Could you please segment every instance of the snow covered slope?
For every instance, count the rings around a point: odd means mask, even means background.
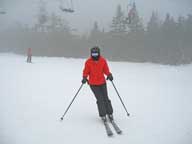
[[[25,63],[27,57],[10,54],[0,54],[0,144],[192,144],[192,138],[192,65],[173,67],[175,66],[165,66],[152,64],[148,64],[119,62],[108,62],[114,77],[114,82],[131,115],[128,118],[111,83],[108,81],[108,86],[109,96],[112,102],[114,109],[114,115],[118,124],[123,131],[122,135],[115,135],[111,138],[107,137],[103,124],[98,117],[97,108],[95,103],[95,99],[88,85],[84,85],[82,89],[62,122],[60,122],[60,118],[74,96],[81,84],[81,77],[83,65],[85,60],[81,59],[52,58],[42,57],[33,57],[32,64]]]

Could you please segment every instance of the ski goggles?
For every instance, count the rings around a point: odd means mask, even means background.
[[[93,57],[95,57],[99,56],[99,53],[91,53],[92,58]]]

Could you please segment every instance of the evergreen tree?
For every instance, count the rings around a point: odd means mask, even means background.
[[[95,21],[93,27],[91,31],[91,35],[94,36],[99,34],[100,32],[99,28],[98,23],[99,22]]]
[[[147,32],[145,36],[145,50],[147,51],[146,56],[147,54],[147,59],[150,59],[152,61],[158,61],[159,57],[158,57],[161,44],[160,35],[160,27],[161,25],[160,20],[158,14],[158,13],[153,11],[150,18],[149,22],[147,24]]]
[[[126,20],[128,21],[127,24],[130,31],[131,32],[139,32],[144,31],[144,26],[143,26],[141,18],[140,18],[137,10],[136,5],[134,2],[133,5],[128,14],[128,16]]]
[[[53,13],[51,14],[53,15],[49,16],[47,27],[47,30],[53,32],[64,32],[69,34],[71,31],[71,29],[68,23],[65,19],[63,19],[59,16]]]
[[[163,24],[163,28],[162,26],[164,32],[167,33],[171,34],[171,33],[174,29],[176,25],[176,23],[173,17],[172,18],[168,12],[166,15],[166,16],[165,20]]]
[[[185,26],[186,30],[185,28],[186,34],[186,36],[187,38],[191,38],[192,36],[192,14],[188,14],[187,19],[185,21]],[[192,41],[189,39],[190,43]]]
[[[184,26],[184,30],[183,41],[183,45],[182,45],[184,49],[185,53],[185,61],[188,63],[192,61],[192,47],[191,49],[192,43],[192,14],[188,14],[188,15],[185,21]]]
[[[91,46],[96,45],[101,45],[103,43],[104,35],[104,29],[102,32],[101,29],[100,30],[99,26],[97,21],[95,21],[93,25],[93,28],[91,30],[89,39],[90,45],[93,45]]]
[[[64,33],[69,34],[71,33],[71,29],[68,22],[64,19],[54,13],[53,12],[50,16],[50,14],[48,14],[46,7],[46,2],[41,0],[39,5],[39,9],[37,17],[37,21],[35,25],[34,30],[40,32],[66,32]]]
[[[161,49],[161,58],[164,63],[167,63],[176,64],[179,58],[178,55],[178,43],[177,28],[177,24],[172,16],[171,17],[169,13],[167,13],[164,21],[161,28],[161,42],[162,40]]]
[[[112,20],[111,31],[111,32],[120,33],[126,32],[126,30],[125,17],[120,4],[119,6],[118,4],[116,14],[113,18]]]
[[[48,20],[48,14],[46,9],[46,5],[45,1],[40,0],[42,1],[40,1],[39,9],[37,17],[37,24],[35,26],[35,30],[41,32],[45,32],[46,30],[46,24]]]
[[[158,13],[153,11],[150,19],[147,25],[147,30],[149,33],[153,33],[158,31],[160,27],[160,20],[158,14]]]

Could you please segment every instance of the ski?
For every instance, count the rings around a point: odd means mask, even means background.
[[[114,121],[115,120],[110,120],[110,122],[115,130],[117,134],[122,134],[122,131]]]
[[[106,132],[108,136],[113,136],[113,133],[110,127],[109,126],[109,125],[106,120],[104,123],[103,121],[106,131]]]

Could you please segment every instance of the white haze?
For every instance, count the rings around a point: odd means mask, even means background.
[[[77,28],[81,32],[86,32],[90,30],[93,26],[94,21],[98,21],[100,27],[107,29],[109,26],[114,15],[118,4],[120,4],[125,12],[127,9],[127,4],[133,2],[133,0],[130,1],[126,0],[104,0],[106,1],[100,0],[73,0],[74,5],[75,13],[71,14],[62,13],[58,8],[60,4],[60,0],[50,1],[52,0],[42,0],[47,2],[47,9],[49,13],[54,12],[62,16],[67,19],[73,28]],[[7,13],[6,15],[0,15],[0,20],[1,18],[0,24],[2,25],[1,29],[17,23],[32,25],[35,21],[35,17],[37,16],[38,6],[40,0],[1,0],[0,5],[6,9]],[[192,12],[192,2],[189,0],[185,0],[181,1],[177,0],[138,0],[134,2],[136,2],[138,10],[143,19],[144,22],[147,22],[150,16],[152,11],[154,10],[159,12],[162,18],[164,18],[166,13],[168,12],[175,17],[180,16],[185,16]],[[67,0],[62,0],[65,1]]]

